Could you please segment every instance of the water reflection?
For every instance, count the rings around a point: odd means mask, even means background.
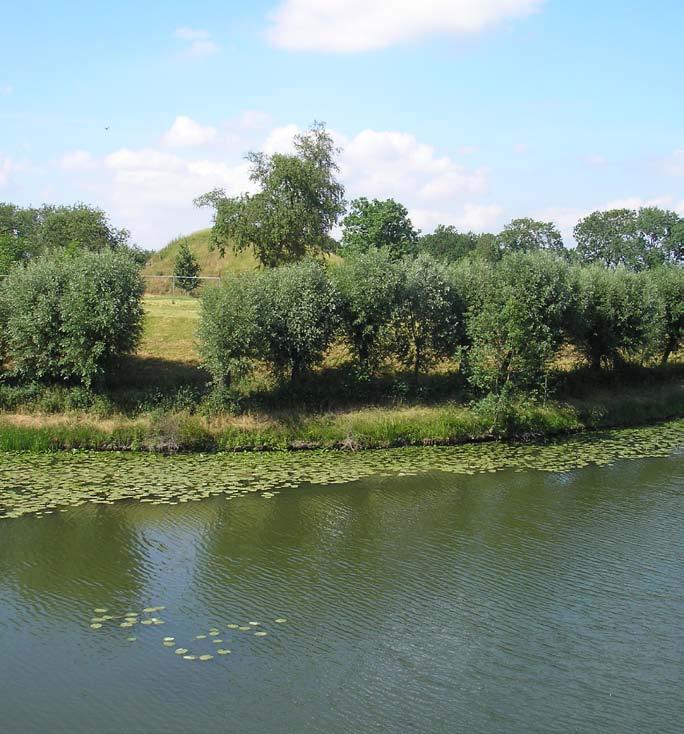
[[[679,456],[580,469],[566,474],[509,471],[471,476],[438,473],[399,478],[373,477],[344,485],[300,487],[267,500],[252,496],[231,500],[217,498],[175,506],[147,506],[132,502],[102,507],[85,505],[63,514],[0,523],[0,649],[11,664],[0,666],[0,703],[10,731],[115,731],[366,732],[421,731],[605,732],[676,731],[684,711],[679,696],[684,645],[680,622],[684,607],[684,544],[680,520],[684,507],[684,466]],[[125,612],[152,604],[165,604],[166,626],[140,631],[137,643],[125,645],[126,630],[87,628],[93,609],[100,606]],[[182,645],[215,624],[232,655],[203,665],[184,662],[160,644],[163,635],[173,635]],[[227,623],[263,622],[271,633],[262,639],[228,630]],[[279,630],[272,620],[282,615],[290,621]]]

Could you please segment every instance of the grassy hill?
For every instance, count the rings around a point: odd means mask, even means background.
[[[237,254],[228,249],[223,258],[217,250],[210,250],[210,241],[211,229],[206,229],[173,240],[150,258],[143,271],[143,275],[173,275],[175,260],[181,244],[185,242],[200,264],[200,276],[219,276],[229,272],[240,272],[253,269],[258,265],[251,251],[247,250]]]

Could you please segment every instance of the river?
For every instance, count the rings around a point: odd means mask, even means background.
[[[265,499],[257,493],[219,494],[176,504],[123,500],[104,505],[86,501],[62,511],[0,519],[0,731],[7,732],[170,734],[190,732],[290,733],[497,732],[676,733],[684,719],[684,454],[670,445],[663,453],[556,471],[514,467],[457,473],[422,465],[417,473],[368,471],[356,479],[339,471],[339,483],[301,482]],[[16,457],[0,489],[20,474]],[[55,484],[65,467],[53,456]]]

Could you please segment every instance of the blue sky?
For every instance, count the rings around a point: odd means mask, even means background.
[[[343,148],[340,165],[349,196],[394,197],[407,205],[417,225],[427,232],[441,222],[464,229],[495,230],[517,215],[555,220],[567,234],[577,219],[595,208],[653,203],[684,212],[684,103],[680,32],[684,22],[684,4],[675,1],[497,0],[265,0],[254,2],[43,2],[27,1],[3,8],[0,50],[0,199],[24,204],[85,202],[101,206],[144,247],[159,247],[170,238],[208,224],[208,212],[193,209],[192,197],[219,185],[234,194],[249,186],[243,156],[246,149],[287,150],[292,134],[315,120],[325,120]]]

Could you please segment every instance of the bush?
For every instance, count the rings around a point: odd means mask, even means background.
[[[211,373],[217,386],[229,386],[232,379],[244,375],[256,361],[266,362],[278,375],[287,371],[294,380],[320,361],[331,342],[338,324],[338,296],[324,268],[312,259],[228,279],[220,289],[208,291],[203,297],[199,335],[201,343],[200,348],[204,364]]]
[[[339,322],[339,297],[323,266],[313,260],[302,261],[261,272],[257,281],[260,308],[259,317],[261,327],[257,352],[259,357],[269,364],[278,373],[288,372],[293,380],[321,361],[333,338]]]
[[[199,328],[198,332],[200,353],[204,366],[211,373],[216,389],[230,387],[233,380],[242,377],[249,369],[252,363],[259,355],[258,349],[261,343],[262,325],[259,318],[260,308],[257,273],[247,273],[225,278],[220,288],[206,290],[202,296]]]
[[[422,254],[415,258],[405,258],[400,263],[400,283],[397,306],[393,322],[393,341],[395,354],[404,365],[411,368],[416,382],[420,373],[441,359],[453,356],[464,337],[464,304],[448,276],[446,268],[428,255]]]
[[[649,272],[652,281],[662,301],[663,307],[663,340],[660,352],[661,364],[666,365],[670,355],[678,349],[684,338],[684,268],[674,265],[657,268]]]
[[[569,325],[573,340],[588,360],[592,368],[598,369],[601,365],[614,366],[628,360],[643,361],[656,353],[663,340],[665,318],[663,302],[653,281],[647,273],[633,273],[622,267],[613,270],[597,265],[575,268],[574,276],[575,302],[572,318]]]
[[[364,253],[352,253],[330,272],[340,296],[340,311],[342,328],[360,369],[363,374],[371,374],[388,350],[388,327],[395,312],[400,286],[400,271],[389,251],[385,249],[372,249]]]
[[[568,267],[556,256],[544,253],[529,254],[518,253],[505,256],[490,275],[487,290],[472,301],[468,321],[468,334],[472,344],[469,355],[470,382],[478,388],[496,394],[544,385],[550,363],[563,340],[565,323],[570,305],[570,290],[568,282]]]
[[[87,387],[108,374],[122,356],[135,350],[142,332],[142,300],[143,286],[138,266],[128,254],[105,251],[101,253],[82,252],[77,257],[64,254],[43,256],[23,267],[15,267],[0,288],[0,316],[3,328],[3,353],[15,375],[26,380],[79,382]]]

